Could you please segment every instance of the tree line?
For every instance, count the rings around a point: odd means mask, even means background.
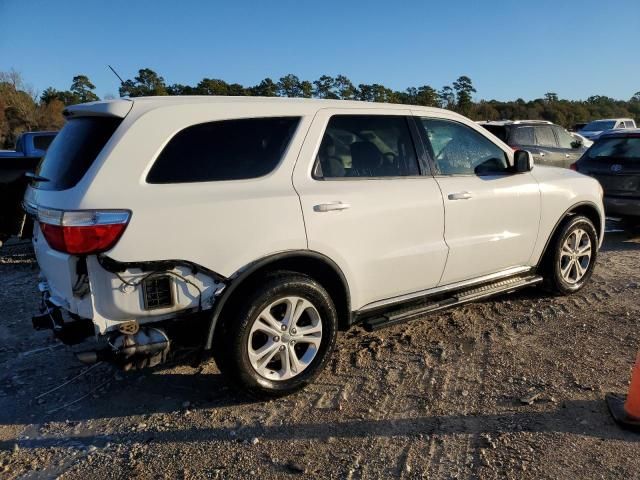
[[[134,78],[125,80],[120,84],[119,93],[121,97],[161,96],[166,95],[215,95],[289,97],[352,100],[438,107],[453,110],[476,120],[529,119],[548,120],[569,128],[576,123],[600,118],[617,117],[630,117],[640,121],[640,90],[628,100],[618,100],[605,96],[595,95],[583,100],[561,100],[555,92],[546,93],[543,98],[526,101],[520,98],[512,101],[484,100],[474,101],[475,88],[470,77],[463,76],[439,89],[426,85],[395,90],[380,84],[355,84],[344,75],[324,75],[313,81],[301,79],[292,73],[275,80],[267,77],[255,85],[247,86],[214,78],[204,78],[195,85],[169,84],[156,72],[148,68],[142,68]],[[94,85],[86,75],[74,75],[68,90],[58,90],[50,86],[40,94],[24,82],[20,74],[12,70],[8,72],[0,72],[0,147],[10,147],[19,133],[30,130],[60,129],[64,122],[62,112],[65,106],[99,100]]]

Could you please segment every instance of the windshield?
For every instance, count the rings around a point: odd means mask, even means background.
[[[601,120],[599,121],[595,121],[588,124],[581,130],[585,131],[601,131],[606,130],[613,129],[616,123],[616,120]]]
[[[82,117],[69,120],[50,145],[36,173],[48,180],[36,182],[36,187],[45,190],[64,190],[75,186],[88,170],[98,155],[121,122],[122,118],[98,117]]]
[[[640,137],[627,137],[617,138],[606,138],[599,141],[591,147],[587,154],[590,159],[595,159],[607,157],[621,158],[640,159]]]

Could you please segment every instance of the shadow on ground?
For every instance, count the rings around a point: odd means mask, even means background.
[[[564,433],[610,440],[640,441],[640,435],[621,430],[609,416],[604,400],[566,401],[558,409],[541,412],[511,412],[499,414],[430,416],[425,417],[377,420],[371,419],[321,423],[298,423],[294,425],[266,426],[255,424],[233,429],[220,427],[179,429],[160,431],[153,429],[125,434],[72,436],[20,440],[20,448],[36,449],[68,445],[72,443],[90,444],[100,447],[109,442],[117,442],[122,439],[133,442],[156,443],[173,443],[206,441],[216,439],[249,439],[259,437],[264,440],[325,440],[329,437],[340,438],[353,438],[425,435],[487,434],[491,435],[508,432]],[[16,440],[0,442],[1,449],[12,449]],[[591,422],[586,423],[580,418],[590,415]],[[595,418],[592,413],[600,414]],[[592,421],[599,418],[597,423]]]

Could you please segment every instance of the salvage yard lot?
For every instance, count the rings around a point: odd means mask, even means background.
[[[75,360],[69,349],[52,341],[49,333],[32,331],[29,321],[39,302],[36,286],[37,269],[26,246],[5,247],[0,256],[0,478],[248,478],[311,477],[326,478],[637,478],[640,473],[640,435],[621,431],[609,417],[603,398],[607,391],[626,392],[631,367],[640,344],[640,232],[609,232],[591,283],[572,297],[548,297],[534,289],[458,308],[373,333],[357,328],[340,335],[333,360],[314,385],[293,396],[259,403],[227,389],[212,360],[198,367],[175,366],[153,371],[122,373],[105,364],[87,367]]]

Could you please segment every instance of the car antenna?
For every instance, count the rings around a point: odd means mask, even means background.
[[[121,84],[124,84],[124,82],[123,80],[111,65],[107,65],[109,69],[113,72],[116,77],[120,80]]]

